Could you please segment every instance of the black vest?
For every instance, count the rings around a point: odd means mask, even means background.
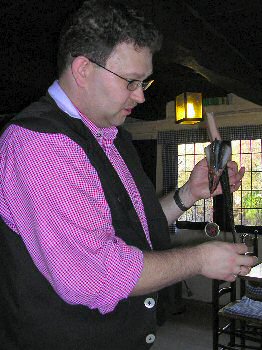
[[[120,302],[113,312],[103,315],[96,311],[80,305],[70,305],[65,302],[57,295],[48,282],[36,268],[19,235],[14,232],[0,219],[0,301],[1,311],[0,348],[6,350],[141,350],[150,348],[150,335],[156,332],[156,305],[151,307],[152,298],[156,301],[157,297],[155,293],[138,297],[131,297]],[[123,185],[111,164],[89,129],[85,127],[82,121],[68,116],[58,108],[50,96],[46,96],[23,111],[9,122],[34,131],[50,133],[61,133],[66,135],[77,143],[85,152],[98,173],[101,181],[105,196],[110,208],[116,235],[120,237],[129,245],[135,246],[145,251],[150,249],[137,214]],[[129,135],[123,128],[119,129],[115,144],[134,178],[142,198],[149,227],[151,240],[155,250],[166,249],[170,247],[170,243],[166,219],[155,195],[154,189],[144,172]]]

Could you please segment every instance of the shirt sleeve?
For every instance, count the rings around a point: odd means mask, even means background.
[[[83,150],[74,142],[63,134],[47,134],[35,132],[16,126],[11,126],[6,132],[5,140],[1,150],[1,165],[3,180],[3,193],[4,201],[9,208],[10,218],[6,222],[12,222],[12,227],[22,238],[35,264],[39,270],[50,283],[58,295],[67,303],[85,305],[92,309],[98,309],[102,314],[112,311],[120,300],[127,298],[139,279],[143,266],[143,253],[138,249],[128,245],[114,234],[109,206],[106,201],[97,172],[91,164]]]

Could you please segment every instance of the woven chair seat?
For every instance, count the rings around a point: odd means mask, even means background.
[[[229,317],[237,319],[241,319],[245,321],[256,322],[256,324],[261,324],[262,326],[262,302],[248,298],[248,297],[244,296],[241,300],[238,300],[234,302],[230,303],[221,309],[219,313]]]

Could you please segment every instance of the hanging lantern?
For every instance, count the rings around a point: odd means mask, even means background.
[[[176,97],[176,123],[183,124],[194,124],[199,122],[203,119],[202,112],[202,94],[200,93],[190,92],[186,92],[181,94]]]

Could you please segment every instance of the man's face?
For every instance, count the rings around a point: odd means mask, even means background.
[[[127,116],[131,114],[132,110],[137,104],[145,102],[144,93],[141,86],[134,91],[128,91],[127,86],[128,82],[100,67],[92,63],[91,72],[88,77],[84,96],[81,97],[85,99],[83,112],[99,127],[104,127],[117,126],[123,124]],[[136,49],[133,44],[122,43],[116,47],[107,61],[105,67],[115,73],[129,80],[146,80],[152,73],[152,55],[148,48],[142,48]]]

